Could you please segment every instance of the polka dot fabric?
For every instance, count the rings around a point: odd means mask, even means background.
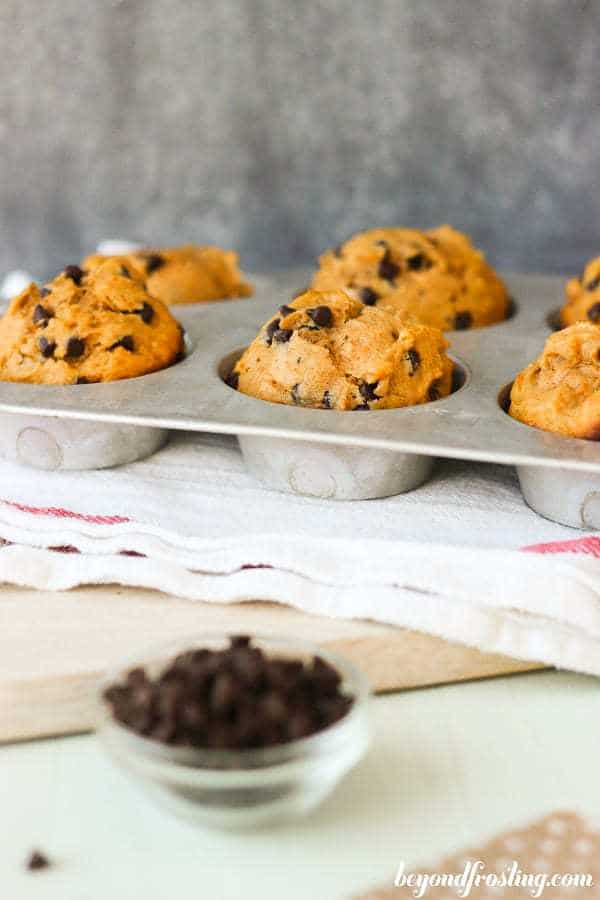
[[[523,829],[505,833],[478,848],[463,851],[429,866],[414,870],[419,874],[447,873],[458,874],[463,872],[467,863],[481,860],[485,866],[481,874],[508,872],[515,861],[523,874],[583,873],[592,877],[593,887],[546,886],[541,896],[545,900],[563,900],[582,897],[586,900],[600,900],[600,832],[574,813],[558,811]],[[501,898],[520,898],[524,900],[531,896],[530,889],[522,886],[492,887],[482,884],[478,887],[474,886],[469,896],[478,900],[497,900]],[[364,894],[353,900],[398,900],[414,896],[415,887],[398,887],[390,886]],[[459,891],[455,888],[430,886],[424,896],[430,900],[456,900]],[[407,866],[407,873],[413,871]]]

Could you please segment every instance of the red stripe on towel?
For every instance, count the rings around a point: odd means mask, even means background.
[[[587,537],[566,541],[561,541],[546,543],[536,544],[521,548],[523,551],[544,554],[563,553],[582,554],[600,558],[600,537],[589,536]]]
[[[92,524],[104,525],[121,524],[131,521],[128,517],[118,516],[87,515],[60,508],[39,508],[21,504],[14,502],[0,499],[0,503],[26,513],[41,516],[47,516],[61,518],[68,518],[86,522]]]

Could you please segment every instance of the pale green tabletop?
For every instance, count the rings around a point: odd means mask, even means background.
[[[373,704],[375,739],[369,755],[320,810],[294,827],[236,835],[207,832],[180,822],[155,807],[106,760],[92,735],[14,745],[0,749],[0,788],[2,827],[0,876],[2,900],[228,900],[337,900],[375,884],[391,884],[398,862],[432,864],[449,851],[479,842],[503,829],[522,824],[554,809],[575,809],[600,820],[600,780],[597,775],[600,740],[600,683],[593,679],[562,673],[547,672],[378,697]],[[57,861],[54,869],[25,873],[22,860],[37,846]]]

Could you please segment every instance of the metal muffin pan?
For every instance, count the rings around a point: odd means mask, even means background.
[[[600,528],[600,443],[553,435],[512,420],[502,408],[502,389],[540,352],[551,330],[547,318],[562,302],[564,279],[544,276],[505,276],[517,306],[513,318],[488,328],[450,333],[451,353],[464,377],[464,385],[448,397],[429,404],[401,409],[346,412],[310,409],[269,403],[237,393],[222,381],[237,354],[254,338],[260,325],[305,282],[306,273],[295,272],[262,279],[254,298],[175,309],[194,346],[185,360],[169,369],[131,380],[73,387],[0,383],[0,412],[66,421],[103,423],[155,429],[202,431],[237,435],[249,469],[271,488],[332,499],[363,499],[407,491],[426,481],[436,456],[516,465],[526,502],[540,514],[577,528]]]

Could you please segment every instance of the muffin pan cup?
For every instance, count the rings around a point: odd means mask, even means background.
[[[269,487],[317,497],[360,499],[411,490],[428,477],[435,456],[514,465],[518,468],[526,501],[541,514],[577,527],[600,528],[600,515],[595,513],[596,477],[600,482],[600,443],[566,438],[527,426],[508,417],[502,406],[502,389],[511,383],[517,373],[540,353],[551,329],[546,318],[561,304],[565,279],[545,276],[505,276],[517,310],[511,319],[487,328],[448,333],[452,354],[465,382],[459,390],[436,402],[401,409],[346,412],[304,408],[265,402],[230,389],[223,381],[241,350],[253,340],[261,324],[307,280],[305,271],[262,278],[255,297],[176,310],[194,346],[185,360],[172,368],[143,377],[116,382],[74,387],[0,383],[0,414],[96,422],[99,430],[105,424],[237,434],[248,466]]]

